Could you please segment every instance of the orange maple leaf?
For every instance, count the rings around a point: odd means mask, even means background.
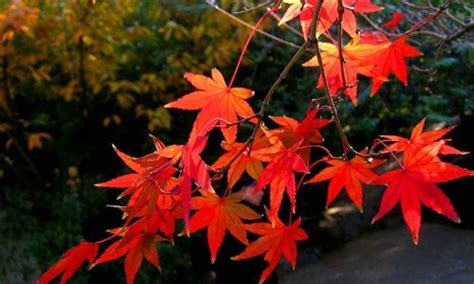
[[[309,173],[309,170],[304,161],[295,151],[298,145],[296,145],[292,148],[288,149],[283,146],[281,151],[278,156],[273,159],[265,168],[258,180],[254,191],[262,190],[266,185],[270,184],[270,204],[271,210],[277,212],[280,207],[285,189],[291,202],[292,209],[294,212],[296,205],[296,190],[295,172],[305,173]]]
[[[322,119],[317,117],[318,109],[309,111],[304,119],[300,122],[293,118],[286,116],[270,116],[271,119],[281,127],[270,131],[275,134],[288,149],[297,143],[300,143],[300,148],[297,152],[309,166],[310,154],[310,149],[308,146],[312,144],[321,144],[324,139],[319,130],[331,122],[331,119]]]
[[[241,177],[244,172],[257,181],[263,170],[263,166],[262,162],[269,162],[274,154],[278,153],[279,148],[273,146],[265,135],[259,130],[254,141],[250,147],[247,147],[245,143],[235,142],[231,144],[225,141],[221,142],[221,146],[226,152],[211,166],[216,169],[222,169],[228,166],[227,175],[228,187],[232,188]]]
[[[386,44],[380,44],[381,50],[377,52],[376,57],[372,58],[370,62],[376,62],[375,68],[372,70],[382,78],[387,78],[392,71],[398,79],[406,86],[408,85],[408,78],[405,58],[420,57],[418,56],[424,55],[414,47],[406,43],[408,36],[403,35],[391,42],[386,38]],[[385,81],[378,78],[374,77],[372,81],[373,83],[370,95],[374,95]]]
[[[276,267],[282,255],[288,260],[294,269],[296,265],[297,251],[296,242],[306,240],[308,237],[304,230],[299,227],[301,223],[301,218],[300,218],[290,225],[283,224],[276,214],[267,210],[266,213],[270,223],[264,222],[244,225],[249,232],[262,236],[260,238],[250,244],[243,252],[236,256],[232,257],[233,260],[239,260],[251,258],[265,253],[264,260],[270,264],[268,266],[263,272],[260,279],[260,283],[264,282]]]
[[[228,152],[226,152],[211,166],[217,169],[221,169],[228,166],[227,177],[228,187],[232,188],[235,184],[241,177],[244,172],[245,172],[254,179],[257,180],[260,175],[263,171],[263,165],[261,161],[255,157],[251,151],[249,156],[247,149],[242,152],[242,147],[246,147],[245,143],[240,143],[236,142],[232,144],[228,144],[227,142],[222,142],[221,147]],[[234,157],[239,154],[237,158]]]
[[[290,4],[290,5],[278,24],[282,24],[299,16],[300,21],[303,33],[306,39],[309,35],[309,31],[312,18],[315,12],[315,8],[318,2],[317,0],[308,0],[304,1],[298,0],[283,0],[284,3]],[[372,4],[370,0],[343,0],[344,10],[342,22],[342,28],[352,37],[356,36],[357,28],[357,23],[354,13],[369,13],[378,11],[384,8],[373,4]],[[319,22],[317,28],[317,36],[319,36],[330,28],[338,18],[338,0],[325,0],[322,5],[319,17]]]
[[[376,43],[364,43],[359,36],[355,36],[347,45],[343,47],[342,51],[344,59],[343,66],[347,89],[343,93],[349,97],[354,104],[357,104],[357,89],[358,81],[357,77],[359,74],[373,78],[377,78],[382,82],[387,79],[374,71],[373,57],[380,52],[380,44]],[[343,87],[343,80],[340,62],[339,51],[336,45],[329,43],[320,43],[323,66],[331,95],[335,96],[339,90]],[[315,56],[303,64],[304,67],[319,67],[318,58]],[[318,88],[324,88],[324,81],[321,74],[318,81]]]
[[[248,245],[247,234],[242,220],[253,220],[260,219],[261,216],[248,207],[240,203],[241,197],[236,193],[221,198],[216,193],[209,191],[201,191],[203,197],[193,197],[191,201],[191,208],[198,211],[191,217],[189,224],[189,230],[192,233],[207,227],[207,235],[208,243],[211,254],[212,264],[215,261],[217,254],[225,235],[226,231],[230,232],[234,237],[244,244]]]
[[[312,178],[306,182],[306,184],[315,183],[331,179],[329,184],[326,207],[328,207],[340,193],[344,186],[349,196],[358,209],[362,211],[362,200],[363,198],[362,183],[366,184],[375,179],[378,176],[370,170],[385,162],[382,160],[374,160],[370,163],[362,157],[357,156],[350,160],[327,160],[326,162],[331,166],[324,169]]]
[[[187,73],[184,76],[197,90],[165,105],[166,108],[175,108],[187,110],[200,110],[194,124],[192,136],[199,135],[202,129],[218,125],[222,126],[221,131],[227,141],[231,142],[235,141],[237,133],[237,125],[226,127],[226,123],[233,123],[237,121],[238,117],[243,118],[254,116],[254,113],[251,107],[245,100],[253,96],[254,92],[246,88],[232,87],[228,87],[221,72],[214,68],[212,71],[212,78],[197,74]]]
[[[143,233],[135,233],[128,237],[126,236],[122,239],[117,241],[109,246],[99,258],[94,263],[92,267],[105,262],[111,261],[126,255],[124,265],[127,282],[129,284],[133,283],[135,276],[141,265],[144,256],[149,263],[154,265],[155,267],[160,268],[159,259],[155,243],[162,240],[164,238],[152,233],[145,232]]]
[[[396,152],[413,151],[417,151],[427,145],[434,143],[440,140],[448,143],[449,139],[440,139],[444,136],[451,131],[455,127],[444,128],[442,129],[424,132],[423,131],[426,119],[425,117],[414,127],[412,131],[409,139],[403,137],[392,135],[379,135],[383,138],[387,139],[386,143],[387,142],[394,142],[390,145],[382,152],[390,152],[388,151]],[[464,152],[446,144],[443,144],[439,150],[439,154],[448,155],[463,155],[468,154],[468,152]]]
[[[159,154],[164,149],[164,145],[157,138],[153,138],[155,144],[156,150],[152,153],[139,158],[132,157],[120,151],[114,145],[114,149],[117,154],[128,167],[135,171],[135,173],[127,174],[118,177],[105,182],[96,184],[97,187],[122,188],[127,188],[119,195],[118,199],[131,195],[130,199],[127,204],[127,210],[123,210],[125,214],[128,218],[127,223],[134,217],[140,214],[144,210],[149,213],[153,212],[154,208],[159,205],[161,200],[169,198],[178,184],[177,180],[173,175],[177,171],[167,159]]]
[[[98,244],[82,241],[81,243],[74,247],[68,250],[63,256],[63,258],[54,264],[43,274],[41,276],[38,281],[38,284],[44,284],[48,283],[52,280],[57,277],[62,273],[63,274],[60,280],[60,284],[63,284],[67,282],[82,264],[83,262],[87,260],[91,263],[93,262],[97,254],[99,248]]]

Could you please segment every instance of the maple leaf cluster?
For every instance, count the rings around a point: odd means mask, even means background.
[[[320,17],[316,30],[317,35],[326,35],[331,41],[319,44],[322,51],[322,63],[331,95],[335,96],[344,87],[343,94],[348,96],[353,103],[357,105],[357,97],[358,75],[362,75],[372,79],[372,87],[370,95],[374,95],[392,72],[406,86],[408,82],[405,58],[416,57],[423,55],[416,48],[406,43],[408,36],[404,34],[394,39],[390,39],[383,33],[379,31],[372,32],[366,31],[358,34],[355,13],[370,13],[378,11],[384,8],[372,4],[370,0],[342,0],[344,10],[342,16],[341,28],[352,38],[342,49],[342,56],[339,55],[338,43],[327,31],[338,19],[338,0],[325,0],[321,6]],[[304,36],[308,37],[310,23],[318,0],[305,1],[293,0],[283,0],[283,2],[291,4],[279,23],[283,24],[299,16]],[[393,19],[383,24],[391,29],[396,27],[400,21],[400,14],[396,13]],[[302,65],[306,67],[319,67],[317,56],[314,57]],[[318,88],[324,88],[323,75],[319,75]],[[341,65],[341,57],[344,59]]]
[[[164,107],[198,112],[187,142],[182,145],[167,145],[152,135],[155,150],[151,153],[139,158],[132,157],[114,148],[118,156],[132,172],[95,185],[119,190],[118,199],[124,201],[118,208],[122,211],[124,222],[121,227],[108,230],[110,237],[93,243],[84,241],[65,253],[63,257],[41,276],[38,283],[47,283],[62,274],[61,283],[67,281],[86,259],[91,267],[123,257],[127,283],[132,283],[144,259],[159,269],[160,263],[156,243],[174,243],[175,235],[190,235],[205,228],[212,262],[219,258],[219,250],[227,232],[247,247],[232,260],[241,260],[261,255],[268,264],[259,281],[264,282],[275,268],[282,256],[295,268],[297,255],[297,243],[307,239],[309,235],[301,228],[302,218],[297,216],[297,194],[302,185],[328,181],[327,207],[331,205],[344,188],[356,207],[363,211],[363,185],[387,185],[379,210],[373,221],[379,220],[400,201],[403,216],[415,243],[419,240],[422,204],[456,222],[460,220],[450,201],[436,184],[471,175],[472,171],[444,162],[439,155],[466,155],[448,144],[449,140],[444,137],[452,128],[423,132],[424,119],[415,127],[409,139],[392,135],[381,135],[370,148],[357,153],[343,139],[344,153],[338,157],[325,147],[321,130],[337,123],[337,117],[325,118],[323,112],[329,108],[311,103],[302,120],[286,116],[270,116],[268,122],[273,128],[265,125],[263,116],[267,98],[259,112],[255,112],[247,100],[256,94],[247,88],[233,86],[233,78],[227,83],[222,73],[212,68],[210,77],[187,72],[183,77],[196,89]],[[379,32],[358,33],[355,14],[373,12],[383,9],[367,0],[326,0],[322,4],[315,0],[284,0],[289,6],[281,19],[282,24],[299,17],[304,37],[309,38],[313,25],[317,36],[326,35],[330,42],[319,42],[322,64],[317,56],[302,65],[324,68],[318,81],[318,87],[328,86],[330,98],[342,92],[355,104],[357,100],[358,74],[371,78],[373,84],[371,94],[375,94],[391,72],[406,85],[407,81],[405,58],[420,56],[421,52],[406,43],[408,34],[392,39]],[[201,157],[212,131],[220,132],[224,140],[221,145],[224,152],[212,164]],[[342,49],[342,62],[338,45],[330,36],[331,26],[337,24],[351,39]],[[395,161],[399,167],[379,175],[373,170],[386,162],[388,158]],[[246,141],[239,141],[239,131],[243,124],[249,124],[254,131]],[[264,216],[256,212],[264,194],[269,195],[269,204],[265,211],[266,221],[260,221]],[[281,220],[285,196],[289,204],[289,220]],[[255,182],[239,190],[237,186],[244,175]],[[392,30],[401,19],[397,15],[383,26]],[[310,178],[305,179],[314,167],[323,163],[328,165]],[[114,240],[99,254],[99,245]],[[184,223],[184,230],[177,232],[178,222]],[[319,13],[316,24],[313,19],[317,9]]]

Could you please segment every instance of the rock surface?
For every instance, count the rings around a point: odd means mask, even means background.
[[[333,284],[338,283],[402,283],[406,284],[417,283],[474,283],[474,230],[463,230],[437,224],[425,224],[421,228],[420,243],[417,247],[412,243],[409,233],[405,227],[398,227],[385,230],[366,233],[341,248],[322,257],[316,262],[297,267],[295,271],[279,275],[280,283],[316,283],[320,284],[329,283]]]

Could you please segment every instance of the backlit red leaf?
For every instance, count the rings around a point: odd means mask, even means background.
[[[44,284],[48,283],[58,276],[63,273],[59,283],[62,284],[66,283],[79,268],[86,260],[91,264],[94,260],[97,254],[99,246],[96,244],[83,241],[81,243],[74,247],[68,250],[63,256],[63,258],[54,264],[43,274],[41,276],[38,281],[38,284]]]
[[[246,229],[242,220],[255,220],[261,218],[261,216],[245,205],[240,203],[241,199],[237,193],[232,194],[222,198],[213,192],[202,191],[203,197],[193,197],[190,204],[194,210],[198,210],[191,218],[189,224],[189,230],[192,233],[207,227],[207,236],[212,262],[216,259],[217,253],[227,231],[231,233],[234,237],[244,244],[248,244]]]
[[[328,191],[326,207],[328,207],[340,193],[343,187],[345,188],[349,196],[359,210],[362,210],[362,201],[363,197],[362,184],[367,184],[378,176],[371,170],[383,163],[383,160],[374,160],[370,163],[362,157],[357,156],[350,160],[329,160],[325,161],[331,166],[324,169],[311,179],[305,183],[313,183],[330,180]]]
[[[440,160],[437,155],[444,142],[441,141],[424,147],[416,152],[405,152],[403,158],[403,168],[387,172],[382,175],[372,182],[375,184],[389,184],[383,196],[379,211],[373,219],[373,223],[381,218],[387,213],[400,201],[404,219],[409,229],[415,244],[417,244],[419,239],[419,232],[421,225],[421,203],[438,213],[443,215],[453,221],[459,223],[460,219],[450,201],[435,183],[448,181],[467,176],[473,175],[473,172],[453,165]]]
[[[270,222],[255,223],[245,226],[248,231],[261,236],[255,241],[249,244],[243,252],[231,259],[235,260],[239,260],[251,258],[264,254],[264,259],[269,265],[263,272],[260,279],[261,283],[265,281],[271,273],[277,266],[279,261],[282,256],[288,260],[293,268],[296,266],[297,250],[296,242],[306,240],[308,237],[304,230],[299,227],[301,223],[301,219],[298,219],[290,225],[283,224],[276,214],[267,210],[267,217]]]
[[[197,90],[165,105],[168,108],[175,108],[187,110],[200,110],[194,124],[193,132],[193,136],[201,135],[201,130],[207,127],[213,127],[217,125],[225,126],[225,123],[233,123],[237,121],[238,117],[243,118],[254,116],[254,112],[246,100],[253,96],[253,91],[245,88],[233,87],[228,87],[220,71],[214,68],[212,71],[212,77],[207,77],[199,74],[187,73],[184,76]],[[234,142],[237,134],[237,125],[230,127],[222,127],[221,131],[227,141]]]

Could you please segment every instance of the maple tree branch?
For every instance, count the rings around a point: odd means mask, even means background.
[[[222,126],[227,128],[236,125],[240,125],[249,122],[255,118],[257,118],[261,116],[258,114],[254,114],[254,115],[243,118],[237,121],[230,123],[232,122],[227,122],[225,126]]]
[[[311,41],[314,42],[318,64],[320,67],[320,71],[323,82],[325,94],[331,110],[338,133],[340,137],[343,149],[344,155],[349,151],[356,152],[350,145],[346,136],[344,133],[342,125],[340,120],[338,114],[337,108],[333,99],[330,91],[328,82],[324,68],[321,52],[319,45],[319,41],[315,34],[315,30],[311,30],[310,35]],[[318,2],[315,10],[315,14],[319,14],[321,9],[322,4],[324,0]],[[318,20],[315,21],[318,22]]]
[[[420,21],[416,22],[414,19],[413,22],[414,26],[409,29],[402,34],[392,33],[385,30],[377,24],[371,20],[368,16],[364,14],[359,15],[371,26],[378,31],[383,33],[387,36],[392,37],[398,37],[402,35],[426,35],[434,37],[447,43],[453,40],[449,39],[449,35],[444,35],[438,32],[434,31],[424,30],[420,30],[424,27],[428,25],[433,25],[435,19],[437,19],[440,15],[444,14],[450,19],[461,26],[461,28],[457,30],[460,34],[453,38],[455,39],[461,36],[466,32],[471,29],[470,24],[472,23],[465,23],[459,19],[450,14],[448,9],[453,0],[446,0],[441,6],[437,8],[433,6],[424,6],[410,3],[406,1],[398,1],[402,4],[408,7],[415,9],[419,11],[431,11],[431,13]],[[439,27],[434,26],[435,29],[447,31],[447,28],[443,26]]]
[[[316,27],[322,4],[322,0],[320,3],[319,1],[311,22],[310,31],[310,36],[301,46],[298,50],[293,56],[279,75],[275,82],[271,86],[264,99],[258,113],[260,117],[248,141],[251,141],[248,146],[251,147],[257,131],[261,124],[266,109],[272,96],[275,92],[277,88],[286,77],[293,66],[296,63],[306,50],[306,49],[315,39],[314,34],[315,36]]]
[[[460,25],[461,26],[465,26],[466,24],[461,20],[456,17],[449,12],[449,10],[446,10],[445,13],[446,16],[454,22]]]
[[[470,22],[466,24],[461,28],[460,28],[449,35],[444,39],[444,43],[447,44],[457,39],[463,35],[467,32],[471,30],[474,30],[474,22]]]
[[[319,46],[319,42],[314,30],[310,34],[311,40],[315,43],[316,55],[320,69],[321,75],[323,82],[326,100],[327,100],[333,116],[333,120],[335,124],[340,137],[343,150],[343,156],[347,156],[349,152],[367,159],[372,158],[374,154],[367,155],[359,152],[354,149],[349,142],[347,137],[344,132],[337,109],[335,101],[330,91],[328,82],[323,65],[322,55]],[[339,62],[342,75],[341,75],[343,83],[341,89],[336,96],[342,95],[347,87],[344,71],[344,59],[342,51],[342,23],[344,8],[342,0],[338,0],[338,19],[337,28],[338,38],[337,42],[339,54]],[[324,0],[321,0],[316,8],[315,13],[319,13]]]
[[[248,155],[250,155],[252,147],[256,137],[258,129],[259,129],[262,123],[265,112],[273,95],[278,87],[286,77],[294,65],[300,58],[304,53],[309,46],[314,40],[314,36],[310,36],[298,49],[296,53],[292,57],[272,85],[266,94],[262,102],[260,109],[256,115],[258,118],[250,136],[246,140],[244,145],[230,160],[225,167],[221,168],[215,175],[220,175],[227,170],[234,161],[244,152],[248,149]],[[310,34],[315,34],[317,21],[321,8],[321,4],[318,4],[319,8],[314,14],[312,20],[310,30],[313,32]],[[226,189],[227,194],[231,191]]]
[[[326,161],[329,159],[326,157],[324,157],[312,163],[308,168],[310,170],[318,164],[322,162]],[[297,192],[302,185],[304,180],[304,179],[309,173],[303,173],[300,179],[296,188],[297,190]]]
[[[388,147],[384,141],[378,138],[374,140],[374,142],[369,151],[369,155],[374,156],[374,155],[382,157],[385,156],[383,153],[372,152],[378,144],[381,144],[388,152],[388,154],[392,156],[401,169],[403,169],[405,168],[403,164],[393,151]]]
[[[321,145],[315,144],[317,145],[309,145],[301,147],[300,147],[296,150],[301,150],[310,148],[315,148],[323,150],[329,158],[335,160],[339,160],[340,158],[333,155],[332,154],[327,148]]]
[[[238,23],[248,28],[253,29],[254,27],[250,24],[244,21],[232,14],[221,8],[217,5],[213,3],[208,0],[205,0],[206,3],[215,9],[219,12],[233,20]],[[259,33],[277,42],[291,47],[296,49],[300,49],[302,47],[298,45],[280,38],[271,34],[260,29],[255,29],[257,33]]]
[[[404,5],[408,7],[413,8],[417,10],[431,10],[433,9],[429,6],[425,6],[411,3],[407,1],[401,0],[399,2]]]
[[[409,35],[414,32],[420,29],[429,24],[438,17],[446,10],[448,9],[452,1],[453,0],[446,0],[437,10],[421,20],[421,22],[416,25],[405,32],[404,35]]]
[[[265,7],[268,6],[274,2],[276,1],[274,0],[270,0],[265,2],[264,2],[255,6],[255,7],[250,8],[246,8],[238,11],[232,12],[233,15],[238,15],[247,13],[255,11]],[[280,0],[279,2],[281,2]]]
[[[338,49],[339,61],[340,68],[342,84],[341,91],[342,93],[346,90],[347,86],[346,80],[344,62],[345,64],[345,59],[344,59],[342,43],[343,39],[342,29],[342,25],[344,10],[345,9],[342,0],[338,0],[337,13],[338,11],[337,26],[337,45]],[[321,67],[322,69],[322,65],[320,65]]]
[[[421,31],[417,31],[412,33],[411,35],[425,35],[430,36],[442,41],[445,39],[445,36],[437,32],[425,30]]]
[[[372,27],[378,31],[390,37],[395,37],[399,34],[391,33],[385,30],[377,24],[370,19],[366,14],[360,14],[361,17]]]

